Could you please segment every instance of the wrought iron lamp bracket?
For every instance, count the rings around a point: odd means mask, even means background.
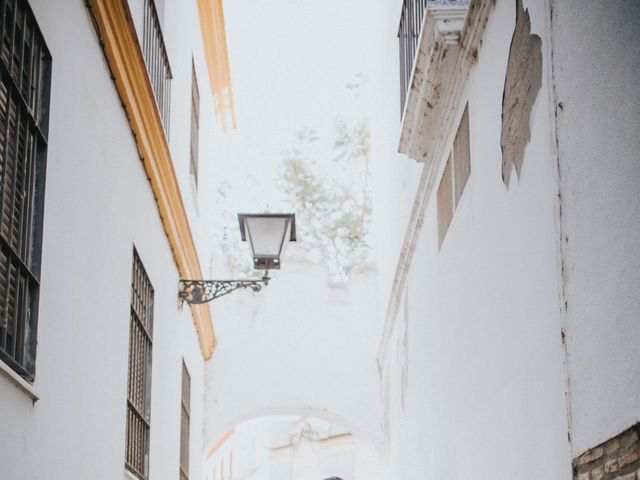
[[[258,279],[217,280],[180,280],[179,298],[188,304],[203,304],[242,288],[249,288],[255,292],[259,292],[263,285],[267,286],[269,282],[268,270],[263,277]]]

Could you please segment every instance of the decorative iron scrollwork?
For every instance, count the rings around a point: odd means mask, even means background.
[[[188,304],[203,304],[242,288],[249,288],[255,292],[259,292],[263,285],[267,286],[270,279],[267,271],[261,279],[217,280],[181,280],[180,285],[179,298]]]

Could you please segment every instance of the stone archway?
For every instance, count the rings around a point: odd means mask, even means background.
[[[262,480],[320,479],[335,476],[346,478],[365,477],[371,480],[382,480],[388,463],[380,444],[366,430],[327,410],[286,406],[280,406],[242,413],[223,425],[219,433],[205,439],[203,457],[205,468],[205,480],[225,480],[229,479]]]
[[[205,429],[205,437],[203,440],[205,451],[213,445],[228,432],[236,426],[245,422],[259,418],[292,415],[296,415],[304,417],[312,417],[322,419],[340,426],[347,430],[362,441],[367,443],[374,448],[382,452],[384,447],[383,438],[381,431],[372,429],[352,422],[339,415],[324,409],[287,405],[272,407],[267,407],[242,413],[225,422],[220,423]]]
[[[375,274],[354,276],[347,289],[336,289],[328,286],[325,269],[305,262],[291,261],[273,280],[266,291],[255,294],[244,292],[218,300],[215,312],[218,343],[212,360],[206,363],[204,402],[205,430],[205,445],[239,422],[262,415],[285,414],[311,415],[345,425],[374,445],[382,445],[382,407],[379,372],[376,358],[381,328],[376,301],[377,279]]]

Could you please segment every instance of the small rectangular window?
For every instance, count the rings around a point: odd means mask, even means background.
[[[33,14],[26,0],[0,0],[0,303],[0,358],[21,376],[31,381],[35,375],[36,336],[40,272],[40,265],[48,128],[49,93],[51,58]]]
[[[450,154],[442,177],[440,183],[437,194],[438,210],[438,232],[439,246],[442,245],[452,219],[454,210],[453,195],[453,177],[451,165],[452,163]]]
[[[191,130],[190,153],[190,172],[194,179],[196,187],[198,183],[198,154],[199,132],[199,108],[200,100],[197,79],[194,65],[192,61],[192,85],[191,108]]]
[[[190,393],[191,383],[189,373],[183,360],[182,369],[182,388],[181,411],[181,427],[180,450],[180,480],[188,480],[189,476],[189,455],[190,419]]]
[[[134,248],[133,257],[130,314],[130,321],[127,414],[126,423],[126,442],[125,463],[126,469],[142,480],[146,480],[149,476],[149,445],[150,423],[152,345],[153,333],[153,311],[154,291],[143,265],[137,253]]]
[[[455,206],[457,207],[470,175],[470,149],[469,134],[468,105],[463,114],[453,145],[454,177],[455,189]]]
[[[438,226],[438,239],[440,248],[444,240],[455,211],[461,198],[469,178],[471,169],[470,158],[470,150],[468,104],[463,113],[444,172],[441,179],[437,194]]]

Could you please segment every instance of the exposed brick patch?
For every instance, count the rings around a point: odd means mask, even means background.
[[[640,422],[606,442],[591,449],[574,459],[573,464],[574,480],[640,480]]]

